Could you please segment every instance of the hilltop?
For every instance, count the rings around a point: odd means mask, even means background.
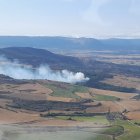
[[[2,55],[9,59],[10,60],[17,60],[21,63],[28,64],[33,66],[36,67],[42,64],[55,65],[53,66],[60,65],[60,66],[67,65],[79,65],[81,64],[79,59],[74,57],[69,56],[65,56],[57,54],[55,54],[47,50],[42,49],[38,49],[29,47],[11,47],[7,48],[4,48],[0,49],[0,55]]]

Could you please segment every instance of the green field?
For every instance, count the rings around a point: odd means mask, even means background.
[[[126,120],[127,121],[123,120],[117,120],[109,127],[103,128],[102,132],[99,132],[99,135],[93,140],[113,140],[113,135],[116,140],[140,140],[140,127],[136,126],[138,125],[133,124],[133,122],[130,123],[130,122]],[[56,118],[56,119],[67,120],[79,121],[92,122],[96,124],[107,125],[109,125],[109,123],[105,116],[99,116],[89,117],[85,117],[73,116],[75,117],[67,116],[59,116],[57,117]],[[140,122],[140,121],[136,121],[139,122]]]
[[[102,124],[107,124],[108,126],[109,123],[105,116],[96,116],[90,117],[76,116],[70,117],[72,116],[58,116],[55,118],[65,120],[71,120],[69,119],[76,121],[81,121],[90,122]]]
[[[56,85],[52,83],[53,84],[46,84],[42,86],[44,86],[51,89],[52,91],[53,89],[53,93],[50,95],[58,97],[73,98],[79,99],[81,98],[74,93],[78,92],[84,93],[88,92],[88,88],[83,86],[75,85],[69,85],[71,84],[67,85],[66,89],[60,86],[56,86]]]
[[[115,125],[111,126],[105,130],[104,129],[103,134],[111,135],[114,136],[118,136],[124,133],[124,129],[123,126],[118,125]]]
[[[101,101],[118,101],[120,99],[114,96],[102,95],[93,94],[95,95],[93,96],[94,100]]]
[[[140,127],[139,127],[136,125],[135,125],[132,123],[128,121],[119,121],[121,120],[117,121],[117,124],[119,124],[123,126],[125,130],[124,134],[118,137],[118,140],[140,140]]]
[[[88,93],[89,91],[87,87],[76,85],[72,85],[68,84],[66,88],[61,87],[61,84],[60,86],[52,83],[46,83],[48,84],[43,84],[43,86],[44,86],[51,89],[52,91],[53,89],[53,93],[50,95],[58,97],[73,98],[80,99],[80,97],[75,94],[76,92],[83,93]],[[120,99],[114,96],[102,95],[94,94],[93,97],[94,100],[101,101],[117,101]]]
[[[94,138],[94,140],[114,140],[112,139],[119,140],[140,140],[140,126],[139,126],[134,123],[140,123],[140,121],[134,121],[122,120],[118,119],[113,122],[110,124],[109,122],[106,118],[106,116],[95,116],[91,117],[77,116],[58,116],[53,119],[68,120],[86,122],[91,122],[96,125],[97,124],[102,125],[106,125],[111,127],[103,127],[103,128],[102,132],[99,132],[97,136],[97,137]],[[52,96],[63,97],[80,99],[81,98],[74,93],[78,92],[85,93],[89,92],[88,89],[88,88],[81,86],[76,86],[68,84],[66,88],[64,88],[58,85],[51,83],[52,84],[48,84],[42,85],[53,90]],[[101,95],[93,94],[93,100],[102,101],[119,101],[120,99],[116,97],[112,96],[105,95]]]
[[[103,135],[99,135],[97,136],[92,140],[112,140],[112,137],[111,136]]]
[[[117,135],[118,136],[124,133],[124,130],[122,126],[113,125],[115,126],[111,126],[103,129],[102,132],[99,132],[99,135],[94,138],[94,140],[113,140],[114,137],[115,139]]]

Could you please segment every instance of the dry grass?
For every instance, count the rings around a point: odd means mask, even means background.
[[[84,99],[94,99],[94,94],[101,95],[116,96],[114,97],[121,98],[121,100],[119,101],[97,101],[90,103],[87,104],[92,105],[90,104],[95,105],[96,107],[88,108],[86,110],[87,113],[104,113],[109,111],[114,112],[121,112],[125,109],[129,110],[130,112],[126,114],[126,116],[132,119],[140,119],[139,111],[140,109],[140,102],[135,100],[131,99],[132,97],[136,96],[136,94],[126,93],[116,92],[114,91],[102,90],[91,88],[90,87],[89,92],[85,93],[78,92],[74,93],[81,98]],[[2,99],[1,97],[0,102],[0,123],[7,123],[5,124],[12,123],[16,123],[33,122],[33,124],[38,125],[56,125],[67,126],[80,125],[79,122],[72,121],[52,120],[47,120],[41,117],[39,113],[28,110],[16,109],[9,108],[8,109],[7,104],[11,104],[12,100],[8,99]],[[68,98],[51,96],[51,94],[53,90],[47,87],[43,86],[38,83],[33,84],[31,83],[27,83],[29,84],[14,85],[10,84],[6,84],[0,85],[0,91],[4,91],[6,95],[10,97],[18,97],[22,99],[31,100],[49,100],[53,101],[72,102],[76,102],[76,99],[72,98]],[[58,112],[55,110],[51,110],[51,112],[57,113]],[[102,104],[99,106],[96,106],[98,102]],[[59,111],[58,113],[64,113],[64,111]],[[6,92],[10,91],[7,94]],[[71,112],[67,112],[65,113],[69,113]]]
[[[140,120],[140,111],[135,111],[133,112],[129,112],[126,114],[127,118],[134,120]]]
[[[47,100],[52,101],[56,101],[69,102],[76,101],[76,99],[70,98],[59,97],[51,96],[47,96]]]
[[[116,103],[117,102],[107,101],[101,101],[100,104],[101,102],[101,106],[90,108],[87,109],[86,112],[91,113],[107,113],[110,109],[110,112],[121,112],[125,109],[123,108]]]
[[[133,77],[129,77],[122,75],[119,75],[115,76],[112,78],[111,79],[109,78],[101,82],[108,84],[117,86],[131,88],[135,88],[139,90],[140,90],[140,79],[138,78]]]
[[[16,112],[4,109],[0,109],[0,124],[5,124],[18,123],[29,122],[33,121],[38,120],[40,119],[39,114],[32,114],[21,112]]]
[[[135,111],[140,110],[140,101],[132,100],[125,100],[118,102],[118,106],[119,105],[128,110],[129,111]]]
[[[84,99],[92,99],[93,97],[89,94],[91,93],[82,93],[76,92],[75,94],[80,97]]]
[[[126,100],[127,100],[137,95],[138,94],[130,93],[125,93],[113,91],[105,90],[103,90],[92,88],[91,87],[89,91],[94,95],[95,94],[103,95],[114,96],[118,98],[120,98]]]

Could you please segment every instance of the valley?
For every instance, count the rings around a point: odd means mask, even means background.
[[[0,0],[0,140],[140,140],[140,0]]]
[[[81,131],[85,128],[86,130],[96,134],[95,139],[102,139],[102,135],[108,139],[112,139],[114,137],[121,140],[124,136],[122,135],[128,128],[131,133],[125,132],[128,136],[135,135],[138,139],[139,133],[135,132],[133,135],[133,130],[134,128],[138,130],[140,129],[138,125],[134,124],[140,120],[140,112],[139,108],[140,104],[139,100],[133,98],[138,95],[135,93],[125,93],[113,91],[96,89],[94,88],[88,88],[83,86],[75,85],[59,82],[50,81],[46,80],[16,80],[7,76],[0,75],[0,83],[1,81],[0,90],[0,124],[5,125],[7,124],[16,127],[20,127],[27,126],[31,127],[32,130],[34,126],[39,127],[45,131],[48,131],[45,126],[49,127],[50,126],[55,130],[54,128],[58,127],[60,132],[65,128],[65,130],[70,129],[74,130],[78,127],[77,131]],[[129,129],[127,126],[129,123]],[[132,124],[132,129],[130,128]]]
[[[43,140],[46,136],[52,140],[55,136],[59,139],[65,138],[66,140],[77,139],[109,140],[126,140],[132,140],[135,136],[135,140],[139,140],[140,134],[139,136],[140,128],[139,124],[140,116],[140,96],[140,84],[139,77],[140,79],[139,62],[139,57],[136,63],[130,64],[130,61],[135,61],[135,58],[125,57],[125,59],[119,54],[114,54],[111,52],[106,56],[107,52],[81,53],[72,53],[56,54],[46,50],[26,47],[13,47],[9,48],[0,49],[1,58],[0,61],[1,67],[0,72],[6,72],[7,75],[1,74],[0,77],[0,123],[2,138],[11,138],[19,140],[26,138],[28,140],[39,137]],[[49,74],[54,76],[53,81],[48,79],[51,78],[45,76]],[[73,82],[82,75],[82,79],[77,82]],[[29,135],[27,131],[28,129],[33,132]],[[72,76],[72,81],[63,79],[70,79],[70,75]],[[119,60],[116,64],[116,57]],[[15,78],[11,77],[13,73]],[[40,65],[45,66],[43,69]],[[72,134],[76,134],[69,137]],[[84,135],[84,137],[78,137]]]
[[[0,49],[0,53],[3,57],[4,55],[8,61],[11,61],[15,63],[16,61],[20,62],[18,64],[25,66],[28,68],[32,67],[36,69],[41,65],[49,65],[51,69],[56,71],[61,70],[68,70],[76,73],[77,72],[82,72],[87,77],[89,77],[89,80],[87,82],[81,83],[82,85],[94,88],[102,89],[107,90],[112,90],[120,92],[129,92],[133,93],[138,92],[139,94],[139,89],[134,88],[136,87],[127,86],[123,86],[110,84],[106,82],[101,82],[107,79],[112,79],[114,76],[118,75],[122,75],[127,77],[138,78],[140,77],[140,71],[139,73],[140,66],[138,65],[120,64],[116,64],[112,62],[105,62],[94,59],[95,58],[97,58],[97,56],[88,57],[86,53],[86,56],[79,57],[71,54],[71,56],[66,56],[67,54],[63,55],[52,53],[46,50],[26,47],[11,47],[9,48]],[[1,59],[1,62],[3,62],[3,59]],[[114,61],[111,59],[110,59],[110,60]],[[138,84],[139,86],[139,81]]]

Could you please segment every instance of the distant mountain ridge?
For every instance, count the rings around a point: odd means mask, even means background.
[[[18,47],[30,47],[41,48],[49,50],[69,51],[80,50],[80,51],[83,50],[108,50],[117,51],[115,50],[122,51],[129,51],[127,50],[134,51],[140,51],[140,39],[114,39],[116,38],[108,39],[103,39],[85,38],[79,38],[61,37],[51,37],[47,36],[41,37],[17,36],[0,36],[0,48],[11,47],[15,46]]]

